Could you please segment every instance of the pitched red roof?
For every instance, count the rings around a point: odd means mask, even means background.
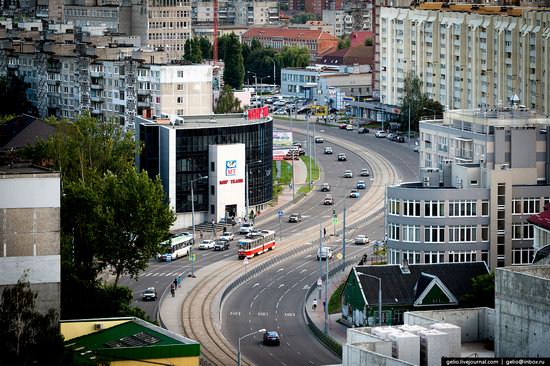
[[[300,29],[278,28],[264,28],[257,27],[255,28],[251,28],[243,34],[242,38],[281,38],[295,40],[300,40],[315,41],[320,39],[337,40],[339,39],[319,29]]]
[[[372,38],[372,39],[374,43],[374,32],[364,31],[355,31],[350,34],[351,46],[352,47],[361,46],[365,45],[365,40],[368,38]]]
[[[541,212],[537,214],[530,216],[527,220],[534,225],[541,227],[545,229],[550,230],[550,203],[549,203],[544,206],[544,211]]]

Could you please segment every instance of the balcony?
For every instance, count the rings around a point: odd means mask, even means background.
[[[98,90],[103,90],[104,86],[105,85],[99,84],[91,84],[91,89]]]
[[[137,95],[149,95],[151,94],[151,90],[145,89],[138,89],[137,91]]]
[[[151,102],[149,101],[138,101],[137,104],[138,107],[151,107]]]
[[[97,102],[103,102],[104,100],[104,98],[102,96],[92,95],[91,98],[92,101]]]

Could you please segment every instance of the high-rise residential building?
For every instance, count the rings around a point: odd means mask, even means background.
[[[486,6],[470,4],[454,5],[438,3],[426,3],[413,10],[396,8],[383,8],[380,17],[380,88],[381,102],[389,104],[399,104],[402,97],[405,75],[412,70],[423,82],[423,90],[431,98],[452,109],[469,109],[483,107],[496,108],[514,103],[524,106],[546,116],[550,116],[550,74],[545,66],[550,65],[550,15],[548,11],[527,8]]]
[[[550,136],[547,132],[550,120],[526,110],[504,108],[497,110],[453,110],[446,112],[443,118],[438,117],[420,122],[420,159],[421,181],[401,183],[387,188],[386,226],[389,263],[398,264],[407,259],[409,263],[427,263],[485,261],[491,268],[531,263],[534,253],[533,244],[534,234],[533,225],[527,221],[530,215],[540,212],[545,205],[550,202]]]
[[[275,25],[279,24],[279,3],[276,1],[254,0],[250,1],[234,2],[235,14],[235,25],[246,25],[250,26],[257,25]]]

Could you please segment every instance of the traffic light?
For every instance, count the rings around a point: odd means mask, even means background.
[[[337,217],[336,210],[337,209],[333,209],[333,217]]]

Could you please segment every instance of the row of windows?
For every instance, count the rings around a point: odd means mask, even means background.
[[[424,252],[408,250],[403,250],[389,249],[389,264],[402,264],[406,259],[409,264],[419,264],[423,263],[425,264],[450,263],[459,262],[457,263],[470,262],[474,262],[480,260],[488,264],[489,260],[489,252],[485,250],[481,251],[481,259],[476,251],[451,251],[447,253],[440,251],[430,251]]]
[[[424,233],[423,241],[427,243],[443,243],[447,242],[454,243],[459,243],[485,241],[489,240],[489,226],[481,226],[481,235],[478,240],[478,230],[477,226],[468,226],[464,225],[458,226],[449,226],[446,230],[446,226],[432,226],[410,225],[402,225],[391,223],[388,226],[388,239],[393,240],[407,242],[420,242],[422,238],[420,235],[422,229]],[[532,239],[532,227],[530,234]]]
[[[445,201],[432,201],[406,200],[390,199],[388,205],[388,213],[391,215],[397,215],[419,217],[445,217]],[[469,200],[462,200],[458,201],[448,201],[448,217],[473,217],[478,216],[478,205],[477,201]],[[484,200],[481,204],[481,216],[489,216],[489,202]],[[424,210],[423,215],[421,210],[423,206]]]

